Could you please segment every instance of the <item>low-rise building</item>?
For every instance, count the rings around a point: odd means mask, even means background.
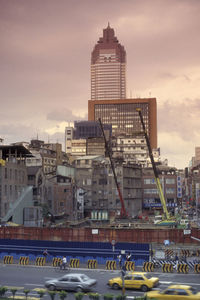
[[[173,212],[177,206],[177,204],[182,197],[180,182],[180,177],[177,173],[177,169],[166,166],[161,165],[157,165],[157,169],[159,174],[159,177],[167,207],[169,211]],[[159,196],[159,192],[156,183],[155,178],[152,167],[150,168],[144,168],[143,171],[143,208],[150,210],[162,210],[162,204]]]
[[[84,216],[92,219],[105,220],[119,216],[121,212],[121,200],[124,202],[125,209],[128,213],[129,217],[133,217],[142,212],[142,183],[141,178],[142,174],[141,170],[141,166],[134,164],[115,164],[115,171],[122,196],[122,200],[120,198],[111,166],[109,160],[103,156],[86,156],[77,158],[74,162],[76,170],[76,188],[83,190],[82,194],[84,194],[84,210],[83,212]]]

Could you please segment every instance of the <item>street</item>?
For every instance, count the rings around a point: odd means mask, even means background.
[[[23,290],[26,289],[31,289],[29,296],[33,296],[38,298],[37,291],[39,289],[43,289],[45,281],[49,279],[61,277],[66,273],[62,272],[56,272],[55,268],[51,267],[22,266],[18,265],[10,265],[0,264],[0,286],[16,287],[20,289],[16,295],[24,295]],[[95,292],[102,294],[110,293],[115,295],[121,293],[121,290],[116,291],[111,289],[107,286],[108,279],[121,275],[120,274],[119,270],[114,270],[86,269],[72,269],[72,272],[79,273],[86,273],[89,277],[97,279],[98,284],[95,288]],[[155,272],[151,274],[154,276],[159,277],[160,281],[159,289],[162,289],[166,287],[171,284],[187,284],[193,286],[196,290],[200,291],[200,274],[193,274],[195,273],[188,274],[166,273],[161,273]],[[136,290],[126,290],[125,294],[129,296],[130,298],[134,296],[141,296],[144,294],[140,291]],[[74,299],[73,293],[68,293],[67,299]],[[48,299],[50,297],[46,291],[44,298]]]

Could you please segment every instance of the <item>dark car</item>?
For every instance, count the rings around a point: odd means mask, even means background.
[[[49,289],[50,290],[64,290],[80,292],[82,291],[85,292],[91,291],[96,284],[97,284],[97,281],[98,280],[89,278],[88,276],[84,274],[70,273],[71,274],[67,274],[59,278],[52,279],[45,282],[45,287]]]

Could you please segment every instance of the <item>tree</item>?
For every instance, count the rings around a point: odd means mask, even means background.
[[[88,295],[91,300],[99,300],[100,298],[100,294],[96,293],[89,293]]]
[[[25,293],[26,300],[27,300],[28,295],[30,291],[29,289],[26,289],[22,291]]]
[[[115,295],[111,294],[107,293],[109,294],[104,294],[103,297],[104,300],[113,300],[114,296]]]
[[[15,295],[18,289],[16,288],[11,288],[10,290],[13,296],[13,300],[14,300]]]
[[[55,300],[54,299],[57,293],[56,291],[48,291],[48,293],[50,296],[51,300]]]
[[[3,297],[8,289],[7,288],[3,286],[4,287],[0,287],[0,297]]]
[[[74,294],[76,300],[82,300],[82,299],[84,295],[84,293],[80,292],[78,292]]]
[[[67,292],[63,290],[59,292],[59,296],[61,300],[64,300],[67,296]]]
[[[38,290],[37,292],[40,298],[40,299],[44,296],[45,292],[44,290]]]

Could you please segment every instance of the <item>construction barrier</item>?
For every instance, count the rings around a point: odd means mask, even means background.
[[[199,258],[200,254],[200,250],[196,250],[196,256],[198,256]]]
[[[152,262],[144,262],[143,265],[143,271],[146,272],[153,272],[154,270],[154,263]]]
[[[135,263],[131,261],[126,261],[125,264],[125,269],[128,271],[134,271],[135,267]]]
[[[194,272],[198,274],[200,273],[200,264],[195,264],[194,267]]]
[[[174,255],[174,251],[171,249],[166,249],[165,252],[165,257],[170,257]]]
[[[106,260],[106,269],[109,270],[116,270],[117,268],[116,261],[112,260],[108,260],[107,262]]]
[[[4,255],[4,264],[12,264],[13,262],[13,256],[6,255],[5,257]]]
[[[22,265],[28,265],[29,263],[29,257],[28,256],[24,257],[26,256],[22,256],[21,258],[20,256],[19,264]]]
[[[179,273],[186,273],[184,274],[188,273],[189,269],[189,266],[186,264],[178,264],[177,271]]]
[[[44,257],[37,257],[36,260],[35,264],[38,266],[44,266],[46,262],[46,258]]]
[[[184,257],[188,257],[191,256],[190,251],[188,250],[182,249],[180,252],[180,256]]]
[[[73,268],[79,268],[80,262],[80,260],[78,259],[70,259],[70,267]]]
[[[89,259],[87,263],[87,267],[90,269],[96,269],[97,267],[97,260],[91,259]]]
[[[167,273],[172,273],[173,271],[173,264],[168,263],[164,263],[162,266],[162,272]]]
[[[62,259],[60,258],[55,257],[54,259],[53,257],[52,266],[57,267],[61,265],[62,263]]]

